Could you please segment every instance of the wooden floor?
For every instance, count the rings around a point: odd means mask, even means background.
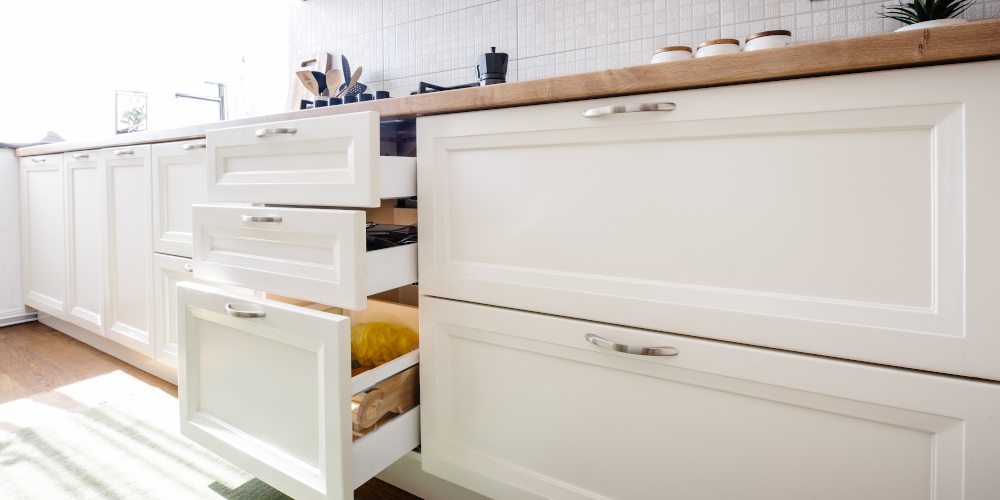
[[[61,387],[119,370],[177,398],[177,387],[135,367],[40,323],[33,322],[0,328],[0,405],[25,398],[31,398],[70,412],[82,411],[88,408],[53,392]],[[355,491],[355,498],[359,500],[420,500],[417,497],[377,479],[373,479]],[[20,422],[18,426],[27,427],[32,424]]]

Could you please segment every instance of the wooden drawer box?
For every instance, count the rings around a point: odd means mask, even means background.
[[[870,362],[1000,380],[1000,237],[1000,180],[995,141],[1000,132],[1000,96],[990,83],[1000,80],[1000,61],[984,62],[683,91],[425,117],[418,120],[422,293],[434,296]],[[675,110],[582,116],[589,108],[659,102],[675,103]]]
[[[352,398],[404,372],[419,365],[419,349],[352,378],[350,347],[351,317],[232,292],[185,281],[176,285],[178,300],[180,414],[182,434],[297,500],[341,500],[351,498],[353,490],[420,444],[419,425],[420,404],[382,422],[362,437],[352,434]],[[399,308],[409,308],[408,316],[416,316],[415,307],[392,304],[383,315],[400,316]],[[250,313],[261,317],[236,317],[227,311]],[[366,321],[381,320],[378,314],[366,316]]]
[[[1000,385],[992,383],[601,324],[428,297],[420,300],[421,341],[422,463],[425,471],[494,499],[614,499],[647,500],[673,498],[797,500],[802,499],[862,499],[885,500],[995,498],[1000,490],[1000,424]],[[588,342],[587,334],[630,346],[671,347],[680,351],[676,356],[637,355],[611,351]]]
[[[366,252],[365,211],[264,207],[232,207],[196,205],[194,209],[194,275],[196,279],[229,284],[354,310],[365,309],[367,296],[417,282],[417,246],[413,244]],[[255,217],[271,217],[277,222],[255,222]]]
[[[412,197],[416,195],[416,158],[380,156],[380,138],[379,115],[376,111],[294,120],[257,125],[207,131],[207,167],[208,202],[238,202],[291,205],[358,207],[378,207],[381,199]]]

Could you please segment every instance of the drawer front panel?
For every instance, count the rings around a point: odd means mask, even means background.
[[[423,470],[493,498],[627,499],[697,498],[795,499],[799,498],[948,499],[987,497],[1000,488],[1000,480],[990,471],[1000,458],[1000,430],[993,422],[1000,411],[1000,387],[992,384],[612,326],[432,298],[421,297],[423,438]],[[672,357],[641,356],[609,351],[586,341],[587,333],[627,345],[678,348],[679,354]]]
[[[350,330],[353,320],[386,320],[396,315],[415,316],[415,308],[384,303],[356,319],[327,312],[327,307],[301,307],[189,282],[176,283],[177,299],[176,319],[179,336],[179,390],[181,433],[297,500],[340,500],[351,498],[351,492],[420,444],[420,418],[419,395],[406,401],[393,397],[393,380],[418,384],[419,349],[351,378]],[[353,400],[360,399],[364,408],[372,408],[363,400],[372,393],[381,398],[375,404],[394,405],[387,412],[376,406],[381,418],[375,425],[354,429],[352,415]],[[253,318],[232,316],[227,309],[258,315]]]
[[[195,232],[194,277],[200,280],[229,284],[309,301],[357,310],[366,308],[366,296],[417,282],[417,247],[413,244],[366,252],[365,225],[365,211],[258,207],[234,207],[197,205],[193,207]],[[247,222],[243,218],[256,216],[280,217],[280,222]]]
[[[347,498],[353,489],[351,473],[350,360],[350,318],[241,295],[191,283],[177,284],[180,349],[179,391],[181,433],[296,499]],[[263,318],[239,318],[226,314],[226,307],[264,312]]]
[[[224,207],[199,205],[194,207],[195,242],[194,275],[197,279],[225,283],[316,302],[354,309],[363,305],[366,297],[364,275],[365,266],[364,211],[350,211],[248,207]],[[243,222],[243,216],[281,216],[281,222]]]
[[[944,372],[1000,379],[1000,368],[983,360],[966,361],[968,347],[980,344],[1000,356],[1000,340],[990,339],[1000,322],[995,313],[970,309],[968,293],[1000,296],[996,285],[971,286],[966,240],[972,227],[965,216],[973,205],[999,207],[968,189],[970,172],[991,183],[983,132],[997,128],[987,117],[1000,109],[1000,101],[977,82],[997,76],[999,65],[992,63],[748,85],[425,118],[419,120],[421,198],[434,200],[421,211],[422,290],[432,295],[727,340]],[[660,101],[677,103],[676,111],[584,118],[581,111],[601,105]],[[961,91],[929,101],[925,90],[965,80]],[[916,81],[920,83],[886,98],[863,89],[896,88]],[[992,329],[971,330],[972,316],[995,321]],[[980,272],[996,274],[998,264],[980,259]]]
[[[208,201],[330,206],[378,207],[380,202],[379,135],[379,115],[373,111],[352,114],[304,119],[207,131],[207,163]]]

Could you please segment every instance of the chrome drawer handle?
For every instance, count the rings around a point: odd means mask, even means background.
[[[190,150],[195,149],[206,148],[206,144],[186,144],[182,146],[183,151],[184,150]]]
[[[262,318],[266,316],[266,313],[263,311],[236,310],[232,308],[230,303],[225,303],[225,310],[228,315],[240,318]],[[236,304],[238,308],[241,304]]]
[[[122,149],[118,150],[115,150],[114,153],[116,155],[133,154],[134,152],[133,150],[129,149]]]
[[[187,272],[193,272],[193,266],[190,264],[185,264],[183,267],[184,271]]]
[[[31,161],[35,163],[43,163],[47,160],[44,158],[31,158]]]
[[[282,216],[261,216],[241,215],[241,221],[251,223],[270,222],[282,222]]]
[[[665,102],[663,103],[646,103],[610,106],[601,107],[589,109],[584,112],[583,116],[588,118],[614,114],[655,111],[671,111],[677,109],[674,103]]]
[[[294,134],[297,132],[297,128],[271,128],[267,129],[259,129],[255,131],[255,136],[259,138],[267,135],[290,134]]]
[[[78,159],[89,158],[89,154],[84,153],[82,154],[73,154],[72,156],[74,159]]]
[[[602,338],[596,335],[587,333],[585,339],[597,346],[606,349],[630,354],[650,356],[675,356],[679,354],[679,350],[673,347],[665,346],[657,347],[634,346],[625,344],[621,344],[608,340]]]

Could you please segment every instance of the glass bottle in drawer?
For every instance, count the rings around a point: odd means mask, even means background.
[[[419,400],[416,392],[419,350],[414,350],[374,368],[351,376],[351,318],[331,312],[325,307],[305,307],[239,294],[193,283],[179,283],[178,291],[180,425],[182,434],[297,500],[310,499],[348,499],[352,491],[419,444]],[[366,398],[397,402],[388,412],[379,407],[377,423],[359,428],[358,403],[353,400]],[[366,318],[413,316],[416,323],[416,307],[391,304]]]
[[[321,206],[378,207],[381,199],[404,198],[416,195],[416,159],[409,157],[380,156],[380,118],[378,112],[361,112],[349,114],[293,120],[263,124],[207,131],[207,177],[209,201]]]
[[[354,310],[365,309],[367,296],[417,282],[417,246],[411,242],[391,247],[368,250],[365,211],[274,207],[240,207],[195,205],[193,209],[194,227],[194,275],[196,279],[225,283]]]

